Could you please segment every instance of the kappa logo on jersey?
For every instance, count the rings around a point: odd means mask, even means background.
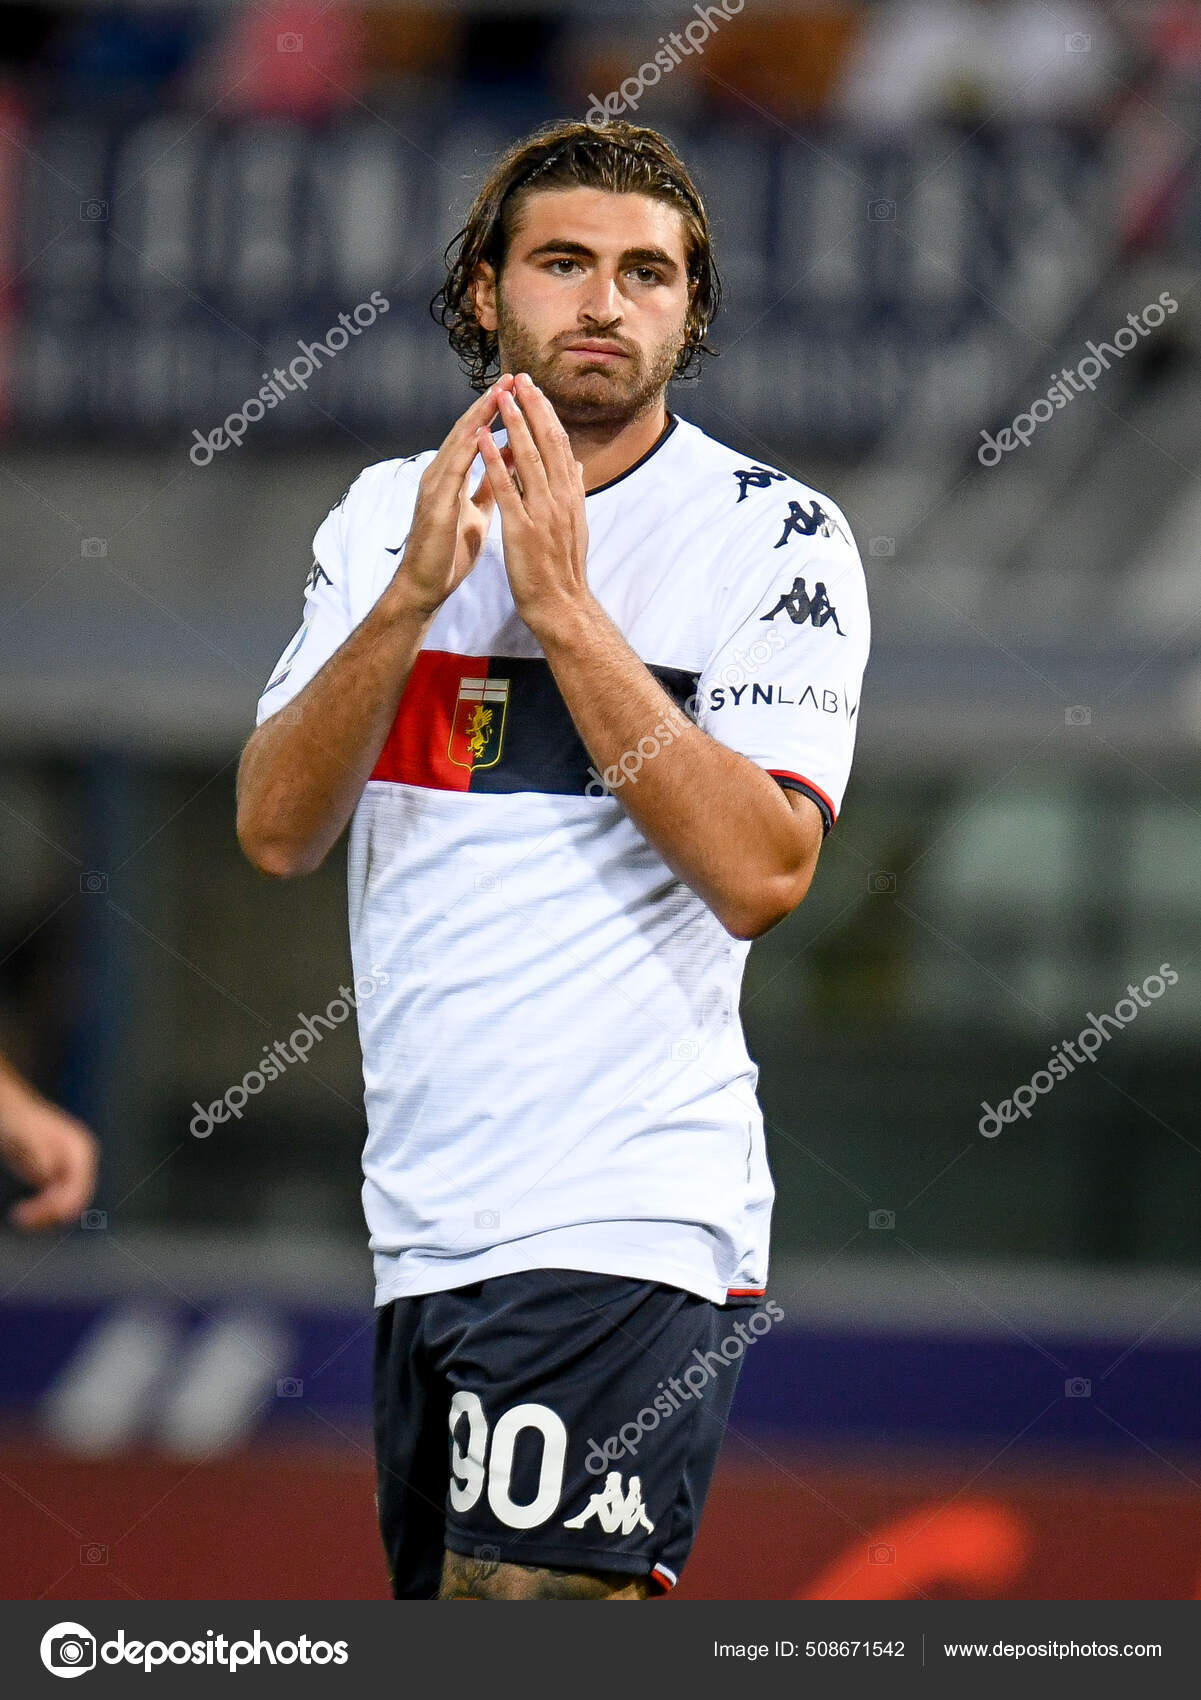
[[[805,577],[797,576],[789,590],[781,595],[775,607],[761,617],[761,621],[772,621],[781,611],[786,612],[794,625],[809,621],[816,629],[832,622],[840,636],[846,636],[839,624],[835,608],[829,601],[825,585],[822,581],[816,581],[812,597],[807,591]]]
[[[740,491],[736,505],[746,499],[749,490],[768,488],[773,481],[785,481],[785,474],[756,464],[749,469],[736,469],[732,475],[739,481]]]
[[[332,587],[332,581],[323,567],[314,559],[305,584],[306,593],[314,590],[319,583],[324,582]]]
[[[510,684],[508,679],[461,678],[448,744],[448,756],[455,765],[475,770],[495,766],[500,757]]]
[[[812,501],[807,511],[799,502],[794,500],[789,502],[789,511],[784,523],[784,531],[774,547],[783,547],[793,535],[808,536],[819,534],[827,538],[831,537],[836,531],[849,543],[846,533],[838,522],[830,517],[816,500]]]
[[[628,1491],[623,1495],[620,1472],[612,1471],[606,1475],[604,1489],[591,1495],[585,1510],[575,1517],[564,1520],[564,1527],[583,1528],[594,1515],[604,1533],[629,1535],[639,1526],[652,1533],[655,1526],[650,1520],[642,1500],[640,1477],[634,1474],[630,1478]]]

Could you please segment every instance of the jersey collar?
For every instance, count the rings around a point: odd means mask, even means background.
[[[666,425],[660,435],[647,451],[620,474],[585,493],[586,501],[612,488],[635,473],[657,454],[674,432],[679,422],[679,418],[668,412]]]

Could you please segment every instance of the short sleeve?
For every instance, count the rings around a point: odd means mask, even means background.
[[[344,515],[348,491],[322,522],[313,539],[313,563],[306,582],[303,621],[273,669],[257,706],[256,725],[262,722],[286,706],[310,682],[346,639],[352,628],[347,590],[347,556]]]
[[[741,542],[720,607],[719,636],[698,683],[697,723],[706,733],[760,765],[783,786],[809,796],[821,812],[827,834],[837,818],[851,770],[862,682],[870,648],[870,620],[866,584],[859,553],[845,518],[825,496],[805,504],[788,498],[787,489],[778,509]]]

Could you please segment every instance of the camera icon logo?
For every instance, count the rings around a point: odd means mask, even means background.
[[[891,1230],[895,1228],[895,1212],[887,1209],[878,1209],[868,1212],[868,1225],[870,1230]]]
[[[293,32],[285,32],[277,35],[277,51],[281,53],[299,53],[303,51],[303,35]]]
[[[81,1228],[90,1231],[101,1231],[106,1229],[108,1224],[108,1216],[106,1211],[99,1209],[92,1208],[82,1212],[79,1219]]]
[[[482,1230],[494,1230],[500,1226],[500,1213],[494,1210],[482,1210],[475,1213],[474,1219],[476,1228]]]
[[[81,540],[80,551],[82,558],[103,558],[107,556],[107,540],[99,537],[89,537]]]
[[[1076,32],[1065,37],[1065,50],[1070,53],[1079,53],[1091,51],[1091,35],[1084,33]]]
[[[896,875],[890,872],[878,871],[871,874],[868,881],[868,889],[870,894],[890,894],[896,892]]]
[[[102,222],[107,220],[109,211],[109,202],[92,198],[80,202],[79,215],[81,220],[87,222]]]
[[[887,558],[895,555],[895,538],[888,536],[878,536],[870,538],[868,548],[869,556],[876,558]]]
[[[874,1544],[869,1547],[869,1564],[890,1564],[895,1562],[895,1548],[890,1545],[882,1544]]]
[[[80,892],[89,895],[96,895],[105,893],[108,889],[108,877],[106,873],[96,870],[86,872],[80,876]]]
[[[484,892],[493,892],[500,890],[501,880],[495,873],[482,873],[475,877],[475,889]]]
[[[1092,1391],[1092,1384],[1091,1379],[1080,1377],[1072,1377],[1065,1381],[1064,1388],[1066,1398],[1084,1398],[1091,1397]]]
[[[303,1396],[303,1381],[297,1378],[287,1377],[278,1379],[276,1385],[277,1397],[284,1398],[298,1398]]]
[[[1083,705],[1075,705],[1065,709],[1065,724],[1069,726],[1086,726],[1092,724],[1091,708]]]
[[[72,1622],[60,1622],[46,1631],[40,1643],[40,1655],[45,1668],[57,1676],[70,1679],[96,1667],[96,1640],[82,1625]]]
[[[93,1542],[84,1544],[80,1549],[80,1564],[88,1566],[107,1566],[109,1559],[109,1551],[108,1546]]]
[[[868,219],[874,222],[889,221],[895,217],[896,204],[893,200],[879,199],[868,202]]]
[[[681,1061],[687,1061],[696,1060],[699,1055],[699,1046],[695,1040],[684,1039],[673,1042],[671,1053],[674,1060]]]

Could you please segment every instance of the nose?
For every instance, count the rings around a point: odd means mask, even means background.
[[[606,326],[613,325],[622,319],[622,309],[618,277],[616,273],[604,273],[599,268],[590,274],[579,308],[581,318]]]

